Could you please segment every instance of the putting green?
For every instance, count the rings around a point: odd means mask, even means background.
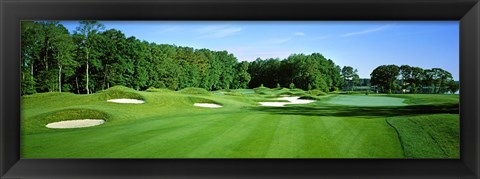
[[[356,95],[341,95],[334,97],[329,100],[328,103],[341,105],[362,106],[404,106],[408,104],[403,103],[404,99],[400,98],[393,97],[377,96],[372,96],[362,95],[364,96]]]

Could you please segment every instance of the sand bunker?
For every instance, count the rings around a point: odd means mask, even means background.
[[[286,100],[290,102],[260,102],[260,105],[264,106],[281,107],[282,107],[288,104],[306,104],[310,103],[315,102],[315,100],[311,100],[299,99],[301,97],[283,97],[279,98],[276,99],[280,100]]]
[[[200,107],[213,108],[219,108],[224,106],[222,106],[217,104],[209,103],[194,103],[194,106]]]
[[[134,104],[141,104],[146,103],[142,100],[134,99],[130,99],[122,98],[120,99],[113,99],[107,100],[108,102],[119,103]]]
[[[49,128],[77,128],[90,127],[100,125],[104,123],[105,121],[101,119],[83,119],[79,120],[71,120],[56,122],[47,124],[46,127]]]

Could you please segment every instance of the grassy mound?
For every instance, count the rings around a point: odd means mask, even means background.
[[[46,122],[46,123],[57,122],[66,120],[81,119],[102,119],[106,121],[108,121],[108,115],[100,111],[88,109],[68,109],[66,110],[57,111],[47,114],[42,120]]]
[[[307,92],[309,95],[316,96],[325,96],[326,94],[326,93],[320,90],[310,90]]]
[[[459,158],[459,114],[436,114],[434,115],[427,115],[407,117],[396,117],[388,118],[387,122],[397,130],[401,142],[404,149],[405,157],[412,158]]]
[[[246,95],[251,95],[255,94],[255,91],[252,89],[234,89],[236,90],[231,90],[231,92],[232,92],[238,93]]]
[[[55,111],[43,114],[40,115],[35,117],[35,120],[32,120],[27,123],[22,123],[22,127],[24,127],[24,130],[28,131],[33,128],[41,131],[45,130],[49,130],[46,128],[44,128],[44,126],[50,123],[64,121],[68,120],[87,119],[102,119],[106,121],[109,121],[109,115],[103,112],[97,110],[87,109],[65,109],[63,110]],[[43,128],[45,129],[40,129]]]
[[[199,103],[212,103],[210,104],[224,105],[220,103],[213,100],[208,99],[204,98],[194,97],[189,97],[188,100],[192,103],[190,104]]]
[[[293,93],[289,91],[285,92],[282,92],[278,94],[281,95],[289,95],[290,96],[294,94],[295,93]]]
[[[227,92],[223,94],[226,94],[224,95],[237,96],[243,96],[243,94],[238,92]]]
[[[253,89],[255,93],[263,95],[268,94],[269,94],[270,90],[269,88],[265,87],[258,87]]]
[[[318,100],[316,97],[308,95],[303,95],[299,97],[299,99],[312,100]]]
[[[301,89],[296,89],[280,88],[282,89],[276,88],[272,89],[265,87],[259,87],[253,89],[256,94],[265,95],[280,96],[280,95],[299,96],[307,94],[306,92]]]
[[[179,91],[179,92],[187,94],[198,94],[207,95],[211,93],[206,90],[202,88],[185,88]]]
[[[274,99],[255,99],[252,101],[257,102],[290,102],[288,100],[284,100]]]
[[[145,91],[148,92],[172,92],[174,91],[167,88],[149,88]]]
[[[50,97],[65,96],[75,95],[74,93],[66,92],[48,92],[44,93],[37,93],[29,95],[27,95],[21,96],[24,98],[46,98]]]
[[[135,90],[122,86],[115,86],[108,89],[104,90],[100,92],[99,93],[104,100],[114,99],[123,98],[133,99],[144,100],[144,97],[141,95]]]

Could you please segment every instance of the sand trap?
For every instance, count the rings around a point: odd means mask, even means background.
[[[46,127],[49,128],[79,128],[95,126],[103,124],[106,121],[99,119],[82,119],[80,120],[71,120],[56,122],[47,124]]]
[[[222,106],[217,104],[209,103],[194,103],[194,106],[200,107],[213,108],[219,108],[224,106]]]
[[[280,107],[282,107],[287,104],[290,104],[290,102],[260,102],[259,101],[260,105],[265,106]]]
[[[119,103],[134,104],[141,104],[146,103],[142,100],[134,99],[130,99],[122,98],[120,99],[113,99],[107,100],[108,102]]]
[[[286,100],[290,102],[260,102],[260,105],[264,106],[281,107],[282,107],[288,104],[306,104],[310,103],[315,102],[315,100],[311,100],[299,99],[301,97],[283,97],[279,98],[276,99],[280,100]]]

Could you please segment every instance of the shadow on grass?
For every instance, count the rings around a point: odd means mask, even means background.
[[[442,113],[459,114],[459,104],[441,104],[439,105],[414,105],[410,106],[388,107],[374,107],[352,106],[297,106],[275,107],[260,107],[252,108],[252,110],[274,113],[278,114],[297,115],[320,116],[385,116],[389,117],[390,116],[413,115],[418,114],[437,114]]]

